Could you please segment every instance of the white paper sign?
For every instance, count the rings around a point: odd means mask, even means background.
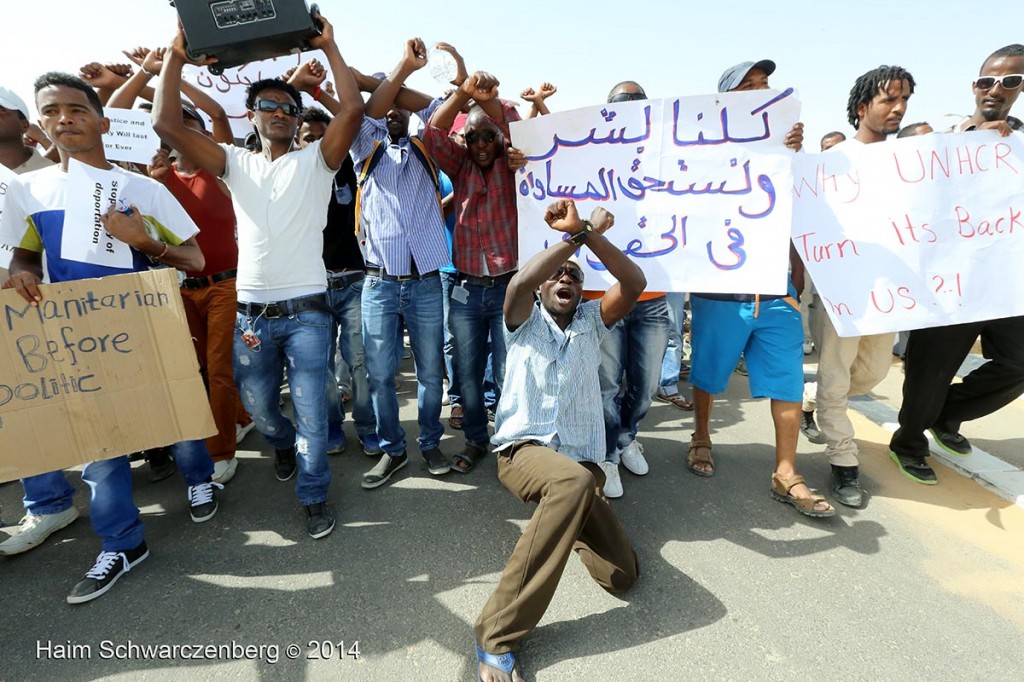
[[[937,134],[866,145],[846,142],[823,154],[799,154],[794,162],[794,205],[793,242],[806,265],[839,336],[853,336],[948,325],[1024,314],[1024,135],[1018,132],[1004,139],[991,130],[965,133]]]
[[[106,159],[113,161],[131,162],[148,165],[160,147],[161,142],[152,125],[151,114],[146,111],[108,108],[103,111],[110,122],[109,132],[103,136]]]
[[[130,247],[125,243],[115,238],[105,230],[100,218],[119,197],[126,179],[123,173],[98,169],[71,159],[69,163],[66,190],[67,202],[62,233],[61,256],[66,259],[109,267],[131,268],[133,259]]]
[[[786,294],[791,213],[791,153],[782,141],[799,117],[800,102],[792,89],[782,92],[772,90],[616,103],[549,115],[511,124],[513,144],[525,152],[529,164],[517,174],[520,264],[563,236],[549,229],[542,217],[549,204],[560,199],[574,199],[584,218],[598,205],[615,214],[615,226],[605,235],[644,269],[650,291]],[[586,249],[580,256],[585,263],[587,289],[605,289],[615,281]]]
[[[2,216],[3,208],[9,184],[17,175],[5,166],[0,163],[0,216]],[[5,270],[9,267],[13,254],[13,246],[0,241],[0,268]]]

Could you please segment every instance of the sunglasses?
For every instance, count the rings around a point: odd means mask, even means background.
[[[1004,90],[1014,90],[1020,88],[1024,80],[1024,74],[1011,74],[998,77],[980,77],[975,80],[975,86],[981,90],[989,90],[998,83]]]
[[[272,113],[280,109],[286,116],[296,117],[299,113],[299,107],[291,103],[283,103],[272,100],[264,99],[256,101],[254,110],[263,112]]]
[[[635,93],[620,93],[611,97],[608,101],[610,103],[617,103],[631,101],[646,100],[647,98],[644,93],[637,92]]]
[[[558,281],[562,276],[566,274],[576,283],[582,283],[584,280],[584,276],[582,271],[575,267],[562,265],[548,279],[551,281]]]
[[[469,133],[464,136],[467,144],[473,144],[479,141],[480,142],[487,144],[494,142],[497,138],[497,134],[492,131],[474,132]]]

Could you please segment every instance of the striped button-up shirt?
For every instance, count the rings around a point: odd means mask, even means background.
[[[505,331],[507,351],[505,378],[497,413],[495,433],[491,441],[499,450],[517,441],[528,440],[538,441],[579,462],[603,462],[606,452],[603,412],[598,374],[601,359],[600,342],[607,330],[602,320],[599,301],[581,302],[568,328],[564,332],[540,304],[536,304],[528,320],[512,332]]]
[[[360,239],[365,241],[365,260],[367,264],[382,267],[387,273],[398,276],[410,275],[413,260],[418,272],[423,274],[437,270],[450,261],[447,239],[433,180],[422,162],[414,155],[409,137],[404,137],[396,144],[390,142],[385,120],[365,118],[351,149],[357,175],[361,175],[363,164],[373,152],[375,141],[386,145],[384,155],[371,172],[362,189],[360,225]]]
[[[456,225],[453,242],[453,261],[459,272],[475,276],[497,276],[517,269],[518,249],[518,234],[515,177],[507,162],[502,148],[490,169],[482,170],[470,157],[467,147],[450,138],[447,130],[428,125],[424,132],[424,141],[438,167],[450,176],[455,188]],[[508,122],[521,120],[512,103],[502,101],[505,121],[498,124],[506,141],[510,139]]]

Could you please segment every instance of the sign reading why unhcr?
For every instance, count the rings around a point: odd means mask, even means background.
[[[879,144],[843,143],[822,154],[799,154],[794,163],[794,244],[805,263],[839,336],[857,336],[1003,318],[1024,314],[1024,135],[1016,133],[1004,138],[992,130],[920,136]]]
[[[186,321],[173,269],[160,270],[40,286],[43,299],[36,308],[11,289],[0,292],[0,481],[11,480],[182,441],[207,437],[216,432]]]
[[[514,145],[525,153],[528,163],[517,175],[520,263],[546,248],[553,235],[542,217],[549,204],[560,199],[575,199],[583,217],[598,205],[615,214],[615,226],[606,236],[636,262],[646,274],[649,291],[786,294],[792,204],[791,165],[794,152],[784,147],[784,138],[799,118],[800,104],[793,89],[784,91],[766,90],[669,99],[621,102],[554,114],[510,124]],[[581,249],[588,289],[604,289],[614,283],[596,257]]]

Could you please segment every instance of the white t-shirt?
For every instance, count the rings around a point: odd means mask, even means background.
[[[335,172],[323,159],[318,140],[301,150],[289,152],[272,162],[260,154],[222,143],[226,156],[225,172],[222,178],[231,191],[237,223],[239,253],[236,284],[238,300],[245,302],[266,302],[284,300],[326,291],[326,271],[323,260],[323,230],[327,220],[327,208],[332,195]]]

